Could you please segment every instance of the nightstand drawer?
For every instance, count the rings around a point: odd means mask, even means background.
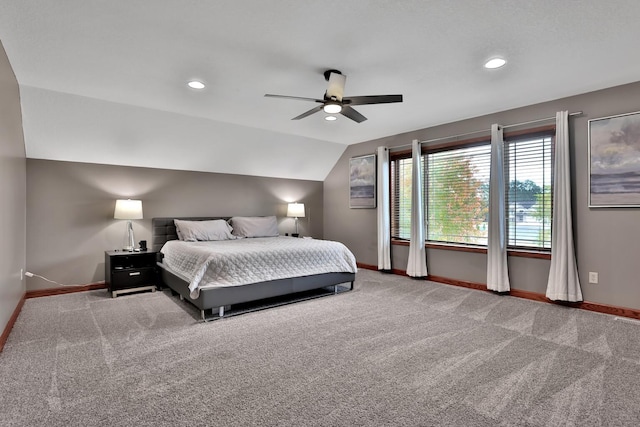
[[[112,273],[111,290],[118,290],[139,287],[147,285],[156,285],[156,272],[155,268],[136,268],[134,269],[114,269]]]

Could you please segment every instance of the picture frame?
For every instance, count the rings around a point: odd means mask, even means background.
[[[640,207],[640,111],[589,120],[588,124],[589,190],[589,208]]]
[[[349,207],[356,209],[371,209],[376,208],[376,154],[367,155],[352,157],[349,162]]]

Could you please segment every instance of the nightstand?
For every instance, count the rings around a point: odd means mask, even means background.
[[[134,252],[122,251],[105,251],[105,283],[113,298],[121,294],[146,290],[156,291],[157,275],[156,262],[157,252],[153,251]]]

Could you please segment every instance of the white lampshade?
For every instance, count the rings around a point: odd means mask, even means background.
[[[114,219],[125,219],[129,220],[136,219],[143,219],[143,215],[142,204],[141,200],[133,200],[129,199],[125,200],[119,199],[116,203],[114,215]]]
[[[305,209],[304,204],[300,203],[289,203],[288,206],[287,216],[290,217],[300,218],[305,217]]]

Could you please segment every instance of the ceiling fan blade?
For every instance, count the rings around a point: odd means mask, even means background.
[[[313,98],[302,97],[292,96],[279,95],[271,94],[266,94],[263,96],[268,97],[277,98],[290,99],[306,101],[311,101],[319,103],[323,103],[326,101]]]
[[[346,80],[346,76],[339,73],[331,72],[329,76],[328,87],[326,93],[326,97],[329,99],[335,98],[338,101],[342,101]]]
[[[359,123],[363,122],[363,121],[367,120],[367,118],[354,109],[349,106],[344,105],[340,113],[341,114]]]
[[[373,95],[371,96],[359,96],[344,98],[343,101],[344,104],[355,105],[378,104],[385,103],[395,103],[403,101],[403,95]]]
[[[315,107],[300,115],[293,118],[291,119],[294,120],[299,120],[306,117],[311,115],[322,110],[323,108],[323,106],[322,105]]]

